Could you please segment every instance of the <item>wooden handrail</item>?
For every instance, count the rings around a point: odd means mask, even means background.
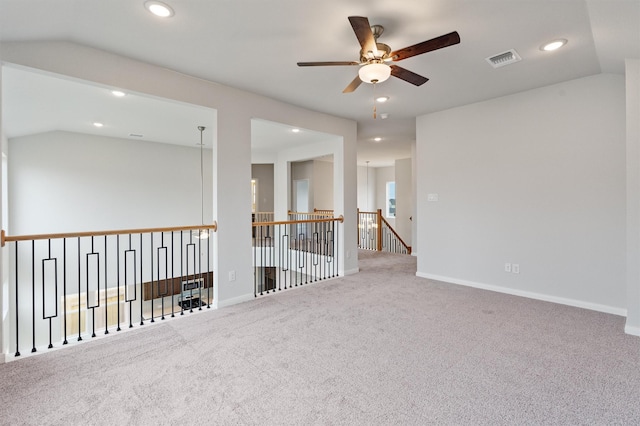
[[[32,235],[10,236],[6,235],[4,230],[1,231],[1,246],[4,246],[6,242],[52,239],[67,238],[100,236],[124,234],[137,234],[150,233],[195,230],[208,229],[214,232],[217,231],[217,222],[212,223],[214,224],[175,227],[153,228],[126,229],[122,230],[94,231],[67,233],[37,234]]]
[[[253,228],[254,227],[260,226],[281,225],[294,224],[307,223],[330,222],[337,221],[343,223],[345,218],[341,215],[338,217],[333,218],[317,219],[309,219],[301,220],[285,221],[263,222],[256,222],[252,223]]]

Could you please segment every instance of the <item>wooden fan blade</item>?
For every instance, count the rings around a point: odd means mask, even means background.
[[[376,52],[377,48],[375,40],[367,17],[362,17],[352,16],[348,18],[351,24],[355,34],[361,46],[363,53],[372,52]]]
[[[354,80],[343,90],[343,93],[350,93],[357,89],[361,83],[362,81],[359,76],[356,76]]]
[[[443,35],[427,41],[392,52],[390,56],[394,61],[398,61],[404,59],[418,55],[446,47],[460,43],[460,35],[455,31],[448,34]]]
[[[395,65],[391,65],[391,75],[401,79],[415,85],[415,86],[419,86],[423,84],[428,81],[428,78],[424,77],[406,69]]]
[[[328,61],[326,62],[298,62],[297,65],[302,67],[309,66],[343,66],[360,65],[360,62],[354,61]]]

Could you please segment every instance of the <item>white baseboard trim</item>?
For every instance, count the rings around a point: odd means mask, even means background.
[[[357,266],[356,268],[345,271],[343,273],[344,276],[350,275],[354,274],[359,273],[359,269]]]
[[[213,307],[216,309],[234,305],[240,303],[241,303],[256,299],[253,294],[248,294],[240,296],[234,298],[222,300],[222,301],[214,299]]]
[[[626,325],[624,330],[626,334],[627,334],[640,337],[640,327]]]
[[[625,317],[627,316],[627,309],[612,307],[611,306],[576,300],[527,291],[492,285],[431,274],[416,272],[416,276],[423,278],[487,290],[507,294],[538,300],[544,301],[591,310]]]

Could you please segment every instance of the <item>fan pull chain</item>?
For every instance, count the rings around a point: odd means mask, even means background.
[[[376,119],[377,117],[377,109],[376,102],[375,89],[377,81],[378,80],[372,80],[373,90],[373,119]]]

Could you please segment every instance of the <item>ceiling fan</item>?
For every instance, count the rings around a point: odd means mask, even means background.
[[[460,43],[460,37],[456,31],[398,50],[394,51],[386,44],[376,42],[385,29],[379,25],[370,26],[367,17],[349,16],[349,20],[361,47],[359,61],[298,62],[297,65],[302,67],[309,66],[347,66],[360,65],[358,76],[343,90],[343,94],[353,92],[363,82],[375,84],[380,83],[393,76],[401,79],[417,86],[424,84],[429,79],[397,65],[389,65],[388,62],[395,62],[435,50]]]

